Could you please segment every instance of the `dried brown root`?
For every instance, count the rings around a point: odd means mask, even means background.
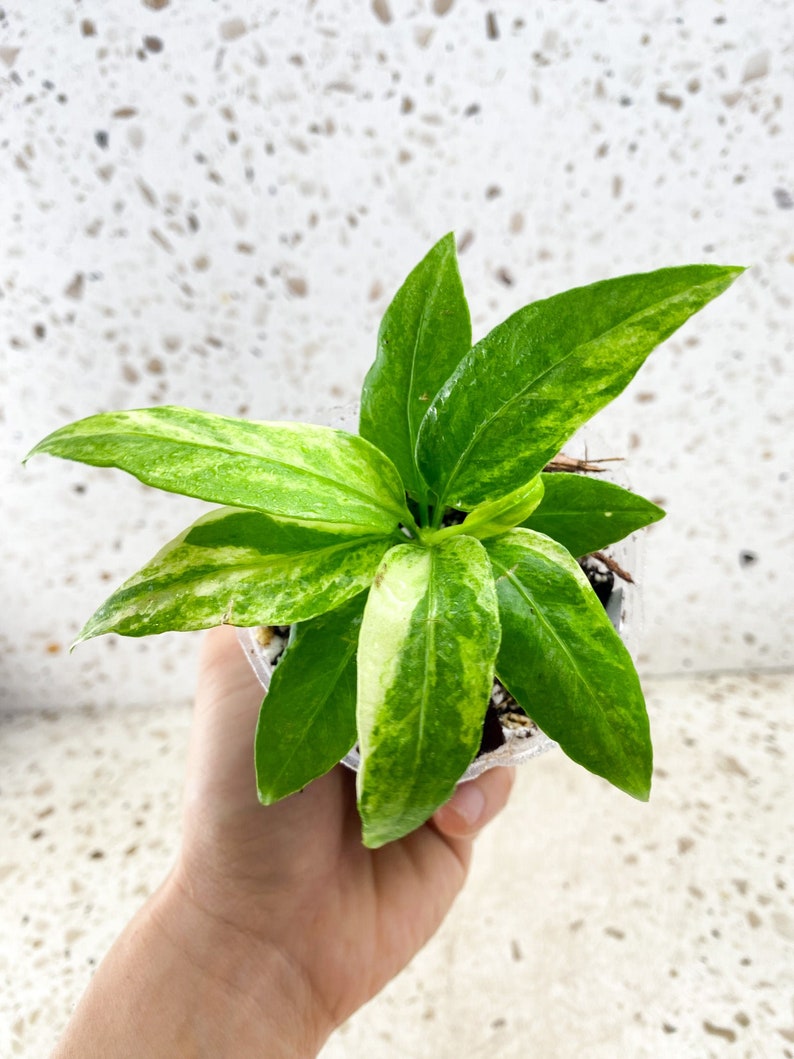
[[[547,472],[602,473],[605,469],[602,464],[613,462],[622,462],[622,457],[609,457],[592,460],[568,457],[564,453],[560,453],[549,462],[544,469]]]
[[[634,584],[634,580],[631,574],[625,570],[612,558],[602,552],[596,552],[591,555],[604,564],[611,572],[624,581],[629,583]]]

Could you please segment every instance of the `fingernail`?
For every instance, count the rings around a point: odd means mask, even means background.
[[[483,814],[485,806],[485,797],[479,786],[472,782],[465,782],[458,787],[452,800],[450,807],[467,825],[472,826],[476,824]]]

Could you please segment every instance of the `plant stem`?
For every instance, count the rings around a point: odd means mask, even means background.
[[[404,519],[402,523],[416,539],[420,539],[421,535],[420,529],[406,505],[405,513],[408,519]]]

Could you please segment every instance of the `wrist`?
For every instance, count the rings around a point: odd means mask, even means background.
[[[179,868],[175,869],[152,899],[149,911],[154,929],[172,951],[186,983],[190,982],[191,1001],[214,1042],[206,1055],[243,1059],[248,1056],[299,1059],[315,1057],[334,1027],[314,994],[308,977],[295,958],[272,938],[261,936],[261,925],[255,934],[235,921],[205,907],[194,897]]]
[[[301,969],[277,946],[207,912],[194,900],[176,870],[133,919],[102,962],[76,1010],[52,1059],[120,1059],[132,1055],[145,1059],[259,1059],[314,1059],[332,1028]]]

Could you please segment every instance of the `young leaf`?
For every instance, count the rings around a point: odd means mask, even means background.
[[[541,475],[546,490],[541,503],[522,525],[552,538],[565,546],[573,556],[580,557],[599,550],[664,517],[665,512],[655,504],[625,489],[604,480],[573,473],[550,473]]]
[[[499,643],[498,609],[489,562],[482,544],[474,538],[458,535],[430,548],[409,544],[397,545],[386,554],[368,596],[359,641],[357,722],[362,761],[358,776],[359,810],[363,821],[365,845],[374,848],[396,839],[421,825],[452,793],[456,783],[477,752],[483,719],[492,687],[494,664]]]
[[[652,756],[648,719],[639,680],[630,657],[575,560],[564,547],[531,530],[517,529],[485,543],[496,580],[502,635],[497,667],[498,676],[521,706],[550,738],[555,739],[570,758],[635,797],[646,801],[650,791]]]
[[[196,630],[223,624],[250,626],[261,624],[284,624],[306,620],[335,607],[368,586],[393,538],[352,537],[296,523],[278,522],[261,513],[243,509],[223,508],[205,515],[164,548],[144,568],[124,583],[95,613],[78,636],[77,643],[109,631],[133,637],[174,630]]]
[[[407,278],[384,315],[379,332],[376,358],[365,379],[361,396],[360,434],[388,455],[400,473],[407,489],[418,499],[427,501],[427,488],[416,465],[415,447],[419,426],[433,398],[471,347],[471,328],[469,312],[457,264],[454,236],[450,233],[439,241]]]
[[[356,742],[356,652],[366,593],[362,592],[337,608],[311,620],[295,625],[289,645],[276,667],[260,711],[255,744],[256,775],[260,801],[270,804],[301,789],[338,763]]]
[[[541,502],[544,494],[543,476],[539,475],[506,496],[494,501],[486,501],[474,508],[460,525],[460,531],[481,539],[501,534],[521,523],[536,509]]]
[[[362,438],[329,428],[298,423],[264,423],[231,418],[173,406],[99,414],[61,428],[40,442],[28,456],[43,452],[97,466],[113,466],[129,472],[148,485],[212,502],[253,509],[277,517],[312,523],[334,523],[355,528],[359,534],[385,534],[406,518],[403,487],[393,466],[381,452]]]
[[[575,289],[525,307],[498,326],[472,349],[437,395],[420,426],[417,449],[419,469],[442,503],[467,510],[485,500],[496,499],[537,475],[579,427],[625,388],[652,349],[734,281],[741,268],[702,265],[668,269],[605,281]]]

